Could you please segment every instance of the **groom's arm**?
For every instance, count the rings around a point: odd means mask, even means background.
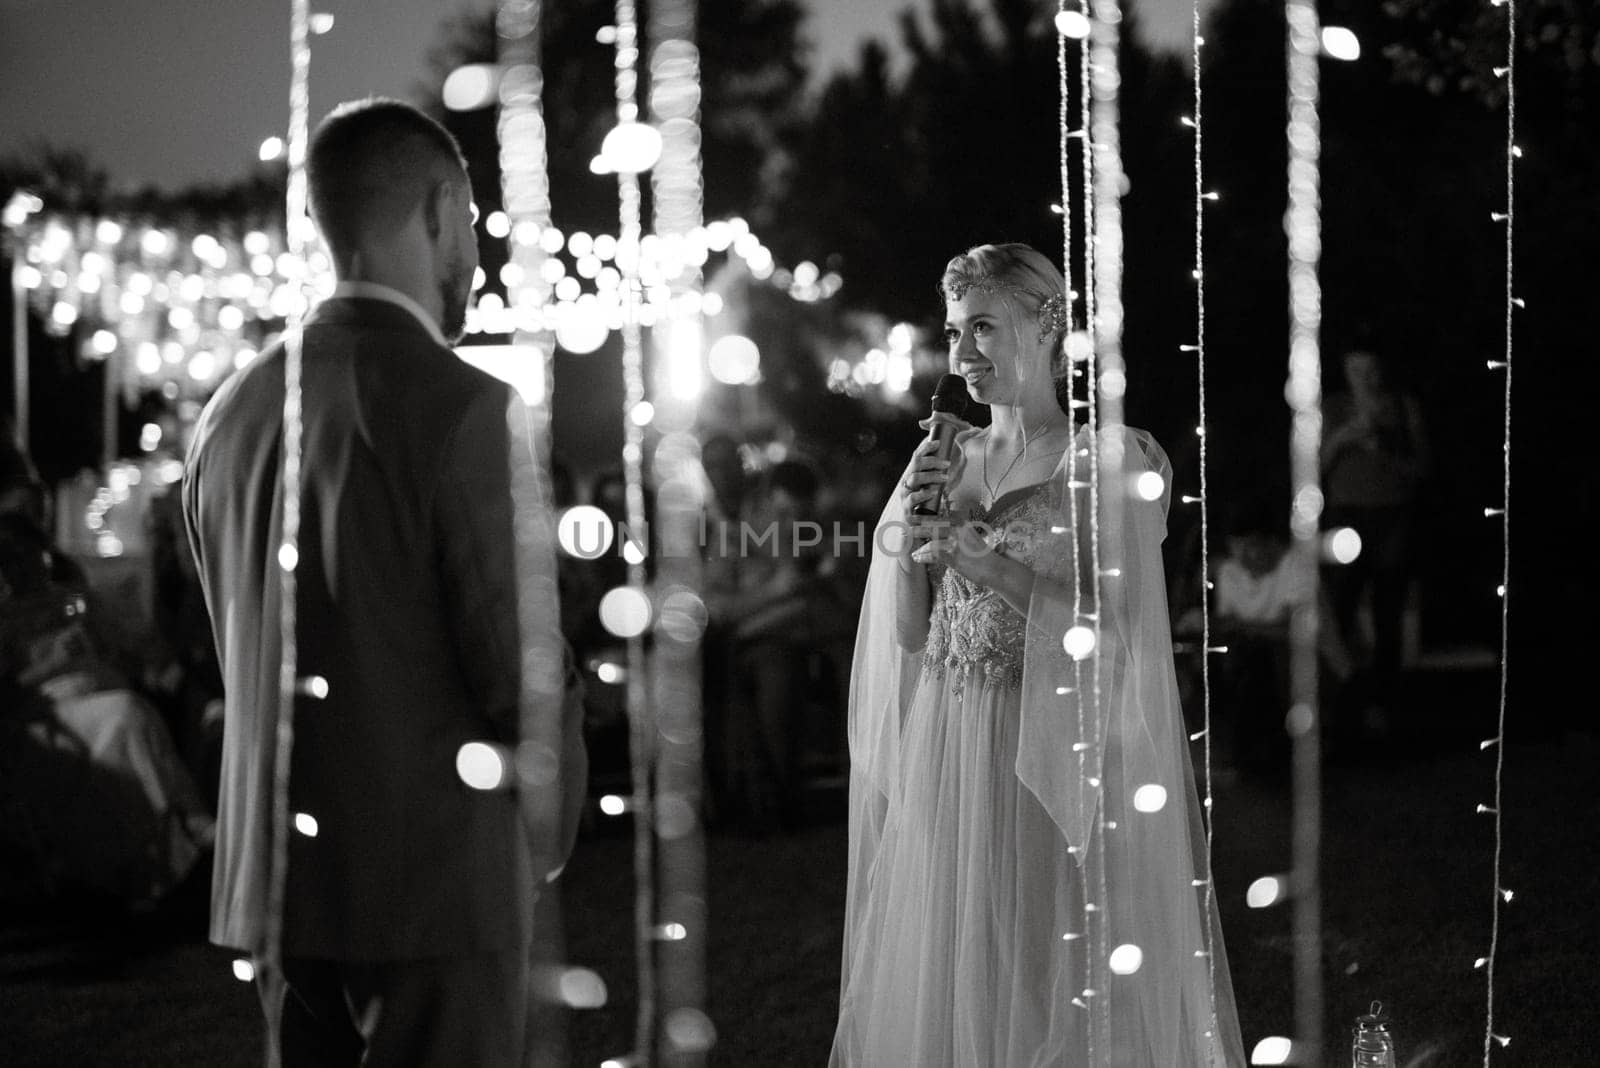
[[[448,629],[454,635],[457,654],[476,702],[490,721],[493,740],[513,745],[519,740],[520,654],[522,644],[518,617],[513,504],[510,486],[510,438],[506,423],[507,387],[497,383],[480,391],[465,408],[445,448],[434,505],[434,518]]]

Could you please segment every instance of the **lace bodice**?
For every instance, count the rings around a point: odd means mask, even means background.
[[[982,672],[990,681],[1014,690],[1021,685],[1026,629],[1026,619],[993,590],[977,584],[951,569],[940,567],[934,571],[936,590],[922,663],[925,673],[938,676],[950,671],[962,676],[974,671]],[[1041,483],[1006,492],[988,508],[976,504],[968,510],[967,521],[986,523],[1002,541],[1004,554],[1038,570],[1040,563],[1037,558],[1043,539],[1039,536],[1048,530],[1055,512],[1050,483]]]

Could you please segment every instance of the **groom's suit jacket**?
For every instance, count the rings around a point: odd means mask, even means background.
[[[290,783],[290,810],[315,819],[315,834],[290,833],[283,954],[351,961],[463,955],[508,948],[527,933],[532,897],[529,851],[513,794],[469,789],[456,771],[457,750],[468,741],[516,742],[518,734],[519,653],[505,385],[460,361],[403,308],[377,299],[325,300],[308,319],[304,329],[302,490],[296,577],[298,675],[326,679],[326,697],[296,699]],[[268,874],[280,649],[281,446],[285,353],[280,343],[222,385],[199,420],[183,479],[184,510],[223,668],[226,706],[210,938],[218,944],[254,951],[261,949]]]

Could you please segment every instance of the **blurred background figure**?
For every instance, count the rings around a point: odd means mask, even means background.
[[[1357,671],[1340,697],[1335,717],[1368,733],[1385,731],[1402,662],[1402,621],[1412,580],[1415,508],[1432,460],[1419,403],[1396,379],[1391,366],[1378,350],[1368,347],[1348,350],[1342,360],[1344,388],[1327,397],[1321,466],[1326,505],[1323,515],[1324,529],[1353,528],[1360,537],[1360,554],[1351,562],[1322,569],[1340,641],[1352,652]]]
[[[0,851],[7,855],[7,890],[22,897],[87,896],[143,908],[155,905],[195,870],[212,844],[213,821],[158,711],[136,686],[137,669],[124,670],[95,628],[98,614],[82,568],[49,539],[45,491],[7,423],[0,431]]]
[[[715,739],[727,820],[757,831],[793,830],[805,824],[805,763],[813,733],[828,733],[828,713],[842,704],[842,662],[855,617],[824,565],[832,542],[818,510],[819,480],[811,464],[787,458],[770,466],[752,496],[742,525],[727,538],[737,568],[732,582],[715,591],[708,602],[719,632],[717,661],[707,667],[723,669],[723,716]]]

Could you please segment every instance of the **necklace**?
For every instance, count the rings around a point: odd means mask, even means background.
[[[1022,433],[1023,446],[1001,474],[996,483],[990,484],[988,473],[989,450],[986,443],[983,454],[982,476],[985,489],[988,495],[987,504],[991,507],[999,495],[999,489],[1019,463],[1026,455],[1028,447],[1035,441],[1049,433],[1047,424],[1042,424],[1031,437],[1024,424]]]

